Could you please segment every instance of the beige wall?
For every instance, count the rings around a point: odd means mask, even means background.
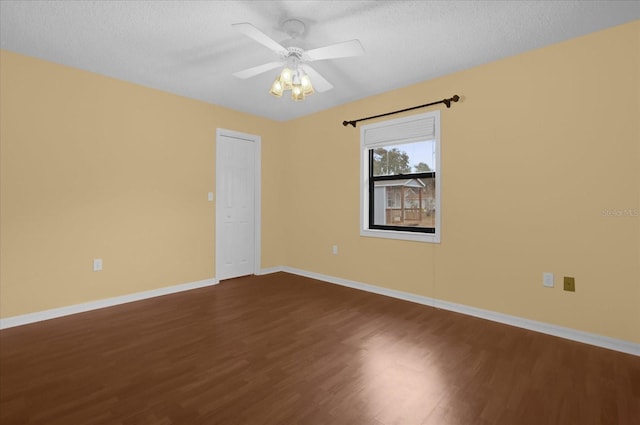
[[[278,123],[3,51],[1,77],[2,170],[1,317],[5,317],[214,277],[214,206],[206,201],[206,192],[214,190],[216,126],[263,136],[263,268],[282,265],[477,307],[640,343],[640,217],[604,217],[602,211],[640,210],[640,84],[640,21],[625,25],[288,122]],[[342,126],[341,122],[439,99],[459,93],[464,100],[442,111],[442,243],[438,245],[359,237],[359,130]],[[576,277],[576,293],[562,292],[560,281],[563,275]],[[556,288],[541,287],[543,271],[555,272]],[[91,258],[104,257],[105,271],[91,273]],[[339,244],[339,256],[331,255],[332,244]]]
[[[0,309],[2,318],[163,287],[214,278],[215,203],[207,201],[207,192],[215,190],[215,140],[217,127],[255,134],[262,136],[263,223],[263,268],[283,264],[283,248],[278,213],[282,150],[282,124],[97,75],[3,51],[1,59],[1,263]],[[92,258],[103,258],[104,270],[98,274],[91,271]]]
[[[288,123],[288,168],[291,173],[285,192],[290,193],[287,224],[305,231],[288,233],[287,264],[291,267],[399,290],[640,343],[640,217],[603,217],[602,210],[630,210],[637,215],[640,208],[640,106],[640,21],[591,35],[367,99]],[[442,109],[442,243],[438,245],[359,237],[359,129],[345,128],[341,122],[450,97],[457,93],[464,101]],[[566,292],[560,288],[563,275],[576,277],[576,293]],[[556,288],[542,287],[542,272],[555,272]],[[339,256],[330,253],[333,243],[339,245]]]

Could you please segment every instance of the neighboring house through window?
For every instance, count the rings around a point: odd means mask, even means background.
[[[440,150],[439,111],[381,122],[361,127],[361,235],[366,236],[432,242],[440,242]]]

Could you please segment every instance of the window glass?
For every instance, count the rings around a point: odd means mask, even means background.
[[[423,177],[419,178],[403,178],[399,179],[374,181],[372,198],[373,214],[373,219],[370,223],[372,227],[381,226],[395,226],[411,228],[405,230],[419,230],[423,231],[427,228],[434,228],[436,215],[436,186],[434,177]]]
[[[383,176],[437,171],[436,169],[435,140],[410,143],[373,148],[373,176]]]

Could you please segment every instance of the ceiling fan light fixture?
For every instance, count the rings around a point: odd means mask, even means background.
[[[301,101],[305,99],[305,97],[314,93],[314,89],[309,76],[300,69],[296,68],[294,72],[286,66],[277,77],[273,83],[269,92],[271,94],[276,97],[282,97],[285,90],[291,90],[291,99],[295,101]]]

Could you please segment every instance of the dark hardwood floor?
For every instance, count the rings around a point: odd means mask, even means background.
[[[640,424],[640,357],[633,356],[458,314],[282,273],[229,280],[219,285],[32,324],[0,331],[0,422],[4,425],[32,424],[63,425],[106,424],[112,425],[229,424],[418,425],[481,424],[536,425]]]

